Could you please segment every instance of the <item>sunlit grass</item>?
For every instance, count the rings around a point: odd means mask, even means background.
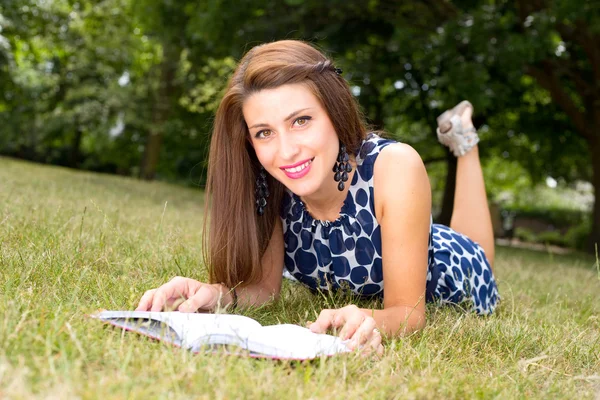
[[[600,395],[600,264],[597,257],[576,254],[562,256],[500,247],[495,268],[503,301],[494,317],[484,318],[465,313],[458,307],[429,308],[429,324],[420,334],[388,341],[384,358],[370,361],[354,354],[302,363],[277,362],[221,355],[196,355],[135,335],[108,328],[85,316],[97,309],[132,309],[143,292],[179,274],[203,280],[207,275],[200,258],[203,199],[202,191],[155,182],[151,183],[31,164],[0,158],[0,398],[266,398],[458,398],[471,397],[526,398],[593,398]],[[264,324],[283,322],[303,324],[315,317],[321,307],[343,305],[348,299],[318,297],[286,281],[281,301],[243,312]]]

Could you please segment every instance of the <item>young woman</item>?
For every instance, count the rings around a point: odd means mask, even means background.
[[[310,328],[315,332],[324,332],[333,327],[340,328],[342,337],[351,339],[350,346],[381,351],[381,331],[393,335],[415,331],[425,326],[425,301],[458,303],[465,302],[477,313],[492,313],[499,298],[491,268],[494,258],[493,233],[477,146],[478,138],[471,121],[472,106],[466,101],[438,117],[438,137],[458,158],[456,190],[451,228],[431,223],[430,183],[421,158],[410,146],[369,134],[359,109],[341,73],[322,53],[304,42],[287,40],[254,47],[242,59],[232,77],[216,115],[210,151],[207,195],[210,224],[205,227],[206,259],[210,274],[210,284],[179,277],[143,295],[136,310],[158,311],[167,307],[189,312],[213,310],[219,306],[260,304],[279,296],[284,270],[311,289],[332,290],[343,288],[365,296],[383,296],[384,308],[380,310],[360,309],[354,305],[322,311]]]

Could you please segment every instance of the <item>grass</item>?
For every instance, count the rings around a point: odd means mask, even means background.
[[[201,191],[156,182],[148,183],[125,178],[85,173],[0,158],[0,398],[266,398],[531,398],[594,398],[600,396],[600,270],[598,258],[580,254],[560,255],[499,247],[495,270],[503,300],[495,315],[485,318],[466,313],[455,307],[428,308],[428,326],[417,335],[386,341],[386,353],[380,361],[366,359],[354,354],[309,362],[279,362],[212,354],[194,354],[136,335],[114,330],[85,317],[98,309],[132,309],[143,292],[179,274],[202,280],[207,274],[199,259],[203,203]],[[346,300],[316,297],[297,285],[286,282],[279,302],[243,312],[265,324],[280,322],[301,323],[314,319],[321,307],[340,305]]]

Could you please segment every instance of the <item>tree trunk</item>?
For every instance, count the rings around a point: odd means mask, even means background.
[[[142,161],[142,166],[140,170],[140,178],[146,180],[152,180],[155,178],[162,142],[162,124],[160,125],[156,125],[152,127],[148,135],[144,150],[144,153]],[[158,121],[154,120],[157,124]]]
[[[449,226],[451,221],[454,203],[454,198],[456,179],[457,158],[446,148],[447,156],[447,164],[448,168],[447,172],[441,211],[437,219],[439,223]]]
[[[78,121],[76,121],[76,127],[75,136],[72,144],[68,162],[68,166],[72,168],[78,168],[80,160],[80,152],[81,142],[83,134],[83,131]]]
[[[600,253],[600,138],[591,143],[591,155],[593,172],[592,173],[592,183],[594,187],[594,202],[592,218],[592,229],[588,244],[588,251],[594,253],[596,244],[598,246],[598,250]]]
[[[160,154],[165,122],[167,121],[171,112],[172,98],[174,90],[174,83],[179,57],[179,53],[176,47],[171,46],[167,44],[163,44],[163,59],[160,68],[161,73],[160,82],[155,105],[152,126],[149,132],[145,147],[140,170],[140,178],[146,180],[153,180],[155,177]]]

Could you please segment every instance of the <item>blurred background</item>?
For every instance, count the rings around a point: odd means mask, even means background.
[[[0,0],[0,155],[104,173],[125,175],[147,180],[159,179],[202,188],[206,177],[206,159],[213,116],[227,80],[240,57],[253,46],[268,41],[297,38],[312,42],[332,57],[341,69],[374,128],[384,128],[392,138],[414,145],[424,159],[432,181],[435,219],[441,222],[449,222],[454,184],[455,162],[435,138],[436,116],[465,98],[475,106],[475,122],[482,138],[481,152],[497,235],[513,243],[528,242],[594,251],[600,235],[600,159],[600,2],[591,0],[401,1],[383,0]]]

